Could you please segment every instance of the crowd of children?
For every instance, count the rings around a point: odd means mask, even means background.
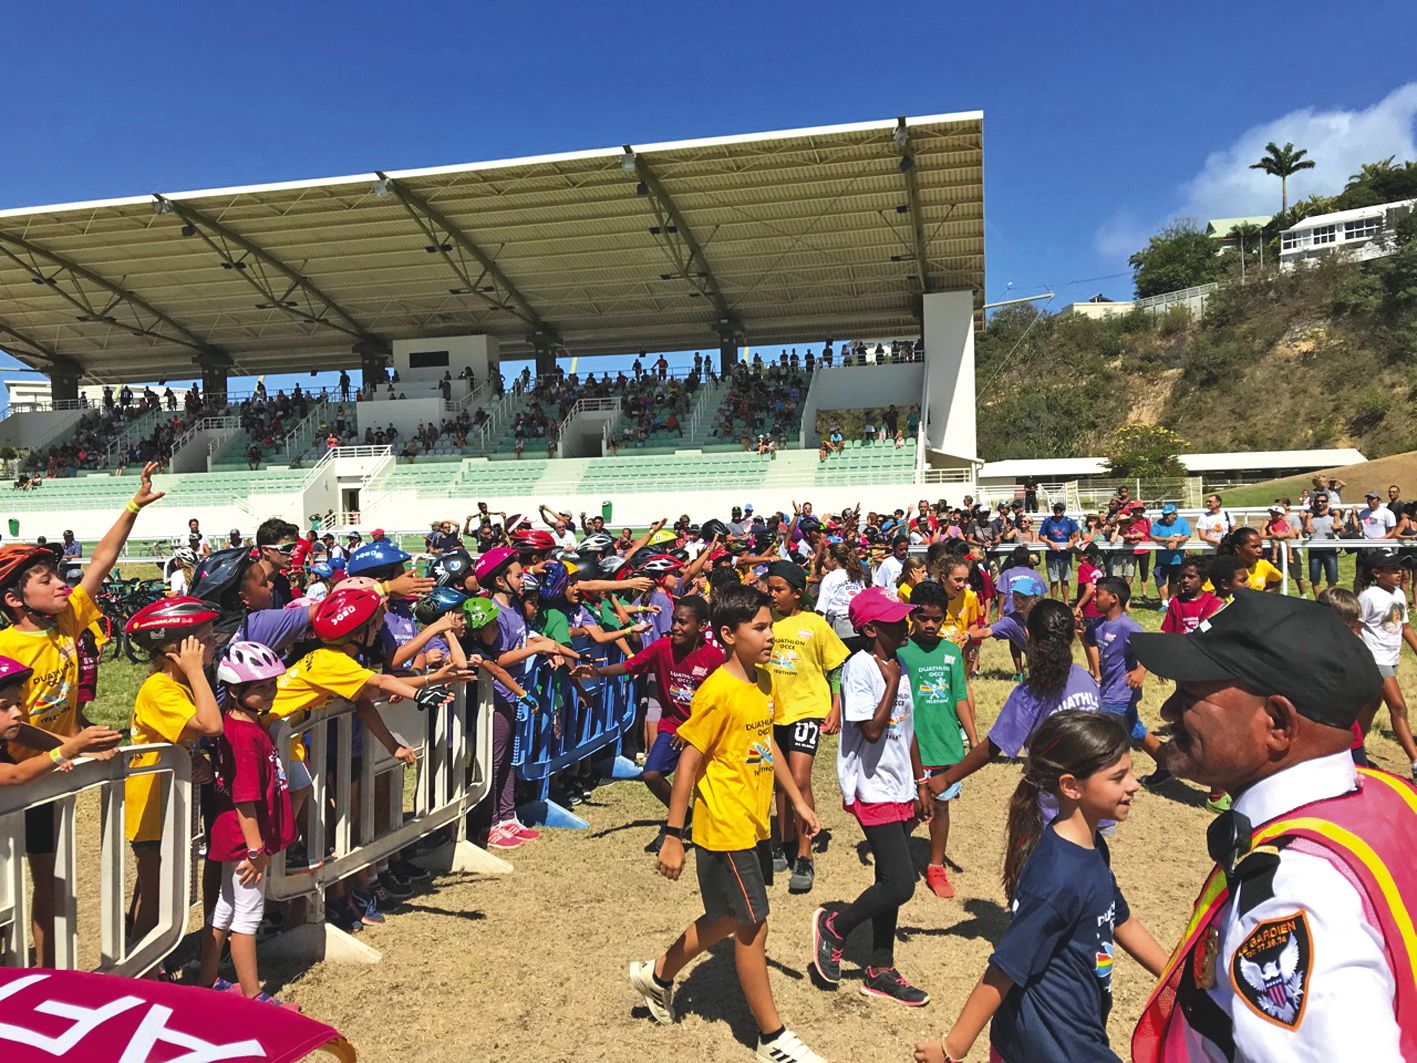
[[[360,816],[359,761],[371,739],[405,765],[418,758],[381,716],[380,704],[404,698],[441,713],[458,685],[485,670],[493,682],[491,793],[466,828],[476,843],[507,851],[538,840],[541,832],[519,818],[513,747],[528,715],[542,710],[533,676],[557,670],[589,700],[620,676],[635,677],[643,704],[628,744],[642,744],[643,783],[666,811],[647,847],[664,877],[678,880],[692,846],[704,913],[654,960],[630,964],[629,982],[656,1022],[675,1021],[674,979],[694,957],[731,936],[743,993],[758,1029],[757,1058],[778,1063],[820,1060],[776,1011],[765,958],[770,885],[785,874],[789,893],[813,892],[821,794],[812,782],[823,735],[839,735],[834,761],[842,806],[858,823],[875,880],[857,896],[821,905],[812,916],[810,965],[823,983],[840,983],[847,936],[869,924],[870,945],[859,988],[864,997],[920,1008],[931,996],[894,967],[897,919],[916,891],[908,840],[919,823],[929,831],[925,887],[941,900],[955,896],[946,867],[951,808],[968,776],[998,757],[1024,758],[1024,772],[1008,812],[1004,888],[1014,912],[981,980],[946,1038],[917,1047],[917,1060],[961,1059],[988,1023],[992,1050],[1006,1060],[1105,1058],[1113,941],[1155,973],[1165,956],[1130,910],[1109,868],[1105,840],[1125,818],[1136,788],[1168,783],[1161,746],[1137,712],[1147,672],[1136,660],[1129,579],[1106,574],[1094,543],[1082,548],[1073,603],[1053,598],[1028,546],[1016,546],[995,569],[965,538],[942,536],[916,558],[857,544],[853,513],[827,524],[797,505],[770,523],[657,524],[624,544],[591,527],[573,549],[547,531],[501,526],[475,557],[452,543],[426,570],[382,534],[337,559],[310,546],[293,525],[269,520],[251,545],[216,551],[200,562],[187,593],[164,598],[132,616],[127,633],[153,662],[133,706],[126,742],[185,747],[203,798],[205,924],[195,983],[280,1005],[262,989],[256,943],[271,927],[264,898],[273,855],[285,852],[287,869],[319,865],[327,839],[302,837],[302,809],[313,791],[305,743],[275,739],[277,725],[348,702],[355,706],[352,816]],[[89,722],[98,593],[142,509],[159,499],[151,465],[75,587],[64,583],[56,550],[14,543],[0,550],[0,600],[10,624],[0,634],[0,785],[19,785],[85,757],[113,757],[124,735]],[[1362,593],[1323,592],[1373,654],[1385,686],[1354,733],[1354,758],[1382,700],[1417,774],[1417,757],[1395,668],[1403,643],[1417,651],[1407,612],[1402,559],[1394,550],[1369,557]],[[1272,582],[1249,529],[1234,529],[1217,558],[1169,558],[1163,632],[1194,633],[1238,591],[1267,590]],[[126,940],[137,943],[159,920],[165,792],[151,775],[127,781],[126,830],[136,866]],[[373,923],[429,875],[403,853],[354,873],[326,890],[325,917],[348,933]],[[47,805],[25,816],[37,964],[53,964],[55,818]],[[1008,641],[1016,684],[982,737],[971,684],[984,638]],[[590,780],[579,765],[558,774],[552,798],[573,805]],[[373,804],[382,819],[395,799],[381,776]],[[1140,783],[1131,769],[1134,747],[1156,762]],[[1219,812],[1230,798],[1217,790],[1207,800]]]

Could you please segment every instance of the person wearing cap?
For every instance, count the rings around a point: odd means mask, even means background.
[[[1367,564],[1371,583],[1358,597],[1362,626],[1361,639],[1372,655],[1383,681],[1381,700],[1387,704],[1394,734],[1411,762],[1413,776],[1417,779],[1417,745],[1414,741],[1409,721],[1407,704],[1397,676],[1400,654],[1403,642],[1417,652],[1417,635],[1410,624],[1407,602],[1402,584],[1403,570],[1401,556],[1394,548],[1368,551]],[[1364,735],[1370,730],[1379,702],[1375,700],[1363,710],[1360,721]]]
[[[1383,685],[1379,669],[1334,610],[1318,603],[1239,589],[1232,603],[1189,634],[1142,634],[1132,640],[1138,660],[1153,674],[1177,683],[1161,712],[1174,731],[1164,753],[1172,773],[1229,791],[1234,805],[1207,830],[1207,846],[1214,863],[1185,931],[1153,990],[1132,1040],[1136,1063],[1179,1061],[1417,1059],[1417,941],[1403,899],[1417,894],[1417,788],[1404,779],[1355,765],[1349,751],[1353,724]]]
[[[813,963],[822,980],[835,984],[841,979],[841,954],[853,929],[871,923],[871,943],[861,993],[916,1008],[930,1002],[928,993],[908,983],[894,968],[894,947],[899,909],[914,895],[916,873],[908,848],[914,818],[930,819],[934,802],[923,799],[919,783],[925,776],[914,731],[912,683],[902,680],[903,669],[896,652],[906,643],[911,605],[892,599],[882,587],[870,587],[857,594],[849,606],[849,619],[867,645],[848,659],[842,673],[842,725],[836,771],[845,809],[854,815],[862,829],[874,863],[874,882],[846,907],[820,907],[812,917]]]
[[[383,528],[376,528],[371,531],[371,542],[377,542],[384,541],[387,536]]]
[[[1163,612],[1168,608],[1170,599],[1175,590],[1179,579],[1180,566],[1184,557],[1185,547],[1191,536],[1191,527],[1184,517],[1180,517],[1176,504],[1167,502],[1163,505],[1158,519],[1152,523],[1150,537],[1157,548],[1153,562],[1153,573],[1159,597],[1158,609]]]
[[[1076,521],[1066,515],[1064,502],[1055,502],[1052,507],[1052,515],[1042,521],[1039,528],[1040,537],[1047,544],[1046,565],[1050,596],[1067,602],[1069,594],[1068,586],[1071,569],[1072,550],[1076,547],[1079,536],[1079,527]]]
[[[890,555],[882,559],[876,567],[873,579],[873,585],[893,594],[899,580],[910,546],[908,536],[900,535],[892,539]]]

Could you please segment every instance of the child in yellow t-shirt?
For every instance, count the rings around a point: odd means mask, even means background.
[[[733,935],[739,981],[759,1030],[758,1059],[818,1060],[780,1020],[770,987],[765,953],[768,907],[766,888],[771,880],[769,817],[774,782],[786,792],[809,838],[820,829],[813,809],[804,801],[773,737],[772,680],[765,667],[773,651],[774,638],[769,596],[747,585],[719,589],[710,613],[715,633],[727,652],[726,662],[707,678],[693,697],[690,719],[678,729],[684,744],[672,792],[658,868],[671,881],[679,879],[685,858],[682,840],[691,792],[696,794],[693,840],[698,850],[698,879],[705,912],[656,961],[630,964],[629,979],[657,1023],[674,1022],[673,979],[689,962],[721,940]]]
[[[213,658],[219,641],[212,627],[219,611],[208,602],[186,596],[161,599],[136,612],[127,625],[128,635],[151,655],[152,672],[139,688],[130,721],[131,745],[170,743],[186,746],[193,755],[192,782],[197,786],[211,781],[210,763],[196,752],[198,741],[222,734],[222,716],[204,670]],[[133,850],[137,869],[134,894],[130,907],[130,941],[139,942],[157,924],[161,876],[161,845],[168,804],[160,775],[130,776],[125,785],[125,833]],[[152,757],[138,756],[131,762],[135,768],[156,762]]]
[[[815,809],[812,787],[812,768],[821,733],[832,733],[839,728],[841,707],[840,670],[849,655],[846,645],[820,614],[800,608],[806,584],[806,570],[790,561],[778,560],[767,567],[767,589],[779,618],[774,625],[774,648],[766,669],[771,675],[774,706],[774,739],[787,756],[787,766],[806,805]],[[790,867],[789,893],[809,893],[815,880],[810,838],[790,816],[786,793],[778,793],[778,813],[783,847],[774,854],[774,871],[785,872]]]

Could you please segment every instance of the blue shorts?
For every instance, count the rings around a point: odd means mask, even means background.
[[[644,772],[655,772],[668,776],[676,770],[682,747],[676,749],[673,744],[676,738],[676,734],[660,731],[646,758],[643,768]]]
[[[1046,570],[1050,582],[1066,582],[1071,574],[1071,553],[1063,551],[1049,551],[1046,555]]]
[[[1139,717],[1136,701],[1127,703],[1104,703],[1101,708],[1102,712],[1120,716],[1128,728],[1130,736],[1133,741],[1141,741],[1150,731]]]

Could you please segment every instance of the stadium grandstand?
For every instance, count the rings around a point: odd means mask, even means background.
[[[614,496],[617,523],[644,524],[670,510],[717,507],[767,488],[777,497],[810,490],[820,504],[906,505],[920,483],[948,483],[958,496],[976,483],[973,330],[982,315],[984,278],[982,113],[969,112],[556,154],[501,161],[0,211],[0,347],[49,378],[48,396],[13,397],[0,426],[0,444],[22,452],[10,510],[32,528],[63,524],[87,539],[103,530],[142,460],[164,463],[160,485],[208,527],[250,527],[253,517],[335,514],[334,523],[409,527],[456,516],[460,498],[518,512],[542,501],[565,511],[596,510]],[[349,373],[330,391],[267,394],[262,375],[306,370]],[[629,371],[596,368],[598,356],[639,354],[644,362]],[[700,352],[672,372],[657,351]],[[190,377],[201,383],[177,395],[157,381]],[[503,375],[504,360],[536,367]]]

